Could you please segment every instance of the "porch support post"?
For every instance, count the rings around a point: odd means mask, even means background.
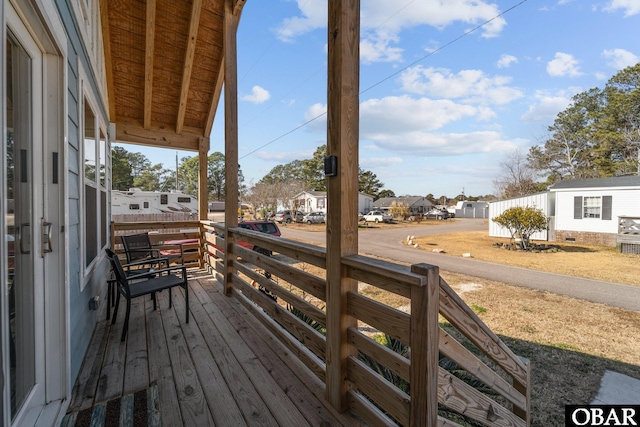
[[[327,310],[326,365],[326,398],[339,411],[347,410],[347,357],[356,353],[347,340],[347,328],[357,326],[357,321],[347,314],[347,294],[351,291],[357,291],[357,282],[345,276],[341,261],[343,257],[358,253],[358,168],[359,110],[359,51],[360,29],[360,0],[328,0],[328,59],[327,154],[337,158],[337,175],[327,177],[327,188],[328,192],[327,207],[328,212],[326,233],[327,263],[326,271],[327,283],[326,294]]]
[[[411,293],[410,346],[411,349],[410,362],[411,405],[410,410],[410,426],[437,426],[438,391],[439,325],[438,327],[440,281],[439,270],[437,266],[425,264],[415,264],[411,266],[411,272],[427,277],[426,284],[421,286],[412,286]]]
[[[209,141],[205,138],[201,138],[199,146],[199,161],[198,184],[198,216],[199,220],[208,220],[208,159]],[[204,261],[203,257],[199,257],[199,268],[204,268]],[[202,233],[205,231],[200,223],[200,234],[202,239]]]
[[[209,144],[207,139],[201,138],[199,146],[199,162],[198,185],[198,198],[199,220],[208,220],[208,156]]]
[[[234,242],[227,229],[238,226],[238,120],[237,103],[237,43],[236,36],[238,19],[234,15],[235,0],[225,0],[225,8],[223,34],[224,40],[224,70],[225,74],[224,87],[225,131],[225,235],[224,288],[226,296],[231,295],[231,284],[234,268],[231,248]]]

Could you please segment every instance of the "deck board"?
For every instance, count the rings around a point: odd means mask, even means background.
[[[271,335],[260,333],[261,326],[257,320],[250,316],[243,316],[231,306],[234,304],[238,305],[237,301],[225,297],[218,291],[210,288],[209,293],[211,298],[217,301],[224,316],[228,316],[229,320],[238,325],[238,332],[263,365],[272,376],[278,379],[278,385],[305,416],[310,425],[339,425],[343,423],[338,419],[342,417],[336,412],[323,406],[322,401],[325,391],[324,387],[318,378],[306,369],[301,362],[293,358],[289,350]],[[193,287],[201,286],[194,283]],[[356,423],[351,419],[351,425]]]
[[[198,322],[214,360],[219,367],[226,382],[230,385],[231,393],[242,412],[247,423],[251,425],[270,426],[278,425],[253,385],[243,367],[238,361],[235,355],[235,349],[230,348],[222,338],[222,331],[220,331],[218,321],[222,320],[222,323],[226,323],[226,319],[214,319],[209,316],[218,312],[217,306],[212,308],[212,304],[208,304],[208,310],[201,306],[194,304],[191,308],[195,318],[202,319]],[[200,296],[198,292],[194,292],[194,300]]]
[[[205,398],[190,352],[189,345],[186,340],[179,317],[174,309],[162,310],[162,315],[167,346],[171,362],[178,399],[182,412],[182,417],[185,425],[214,425],[213,419]],[[168,307],[168,299],[164,299],[166,292],[160,294],[158,300],[164,307]],[[184,317],[180,316],[183,321]]]
[[[146,337],[146,322],[138,322],[137,327],[129,329],[130,338],[127,342],[124,381],[124,393],[129,394],[145,388],[149,385],[148,363]],[[142,298],[138,298],[132,302],[131,318],[142,318],[145,313],[145,301],[148,297]]]
[[[154,311],[150,297],[140,298],[133,303],[128,335],[125,343],[120,342],[125,309],[122,299],[115,326],[104,321],[98,322],[76,385],[68,412],[73,412],[156,384],[162,425],[259,426],[356,425],[361,423],[348,414],[337,413],[324,400],[324,385],[298,361],[233,297],[223,296],[221,285],[206,272],[195,269],[189,271],[190,278],[189,299],[190,322],[185,324],[185,309],[184,290],[172,289],[173,308],[168,307],[168,295],[166,291],[158,295],[158,309]]]
[[[237,329],[232,328],[223,312],[219,309],[208,312],[214,324],[218,326],[218,331],[225,341],[228,348],[233,348],[233,354],[249,382],[248,386],[254,387],[260,400],[264,401],[266,407],[270,407],[273,419],[268,425],[277,425],[304,426],[308,425],[307,421],[280,388],[277,382],[258,360],[254,353],[250,351],[247,345],[238,334]],[[191,288],[197,291],[199,297],[209,298],[208,294],[201,290],[196,280]]]
[[[161,425],[178,426],[182,423],[182,418],[173,376],[173,372],[170,361],[164,331],[164,327],[161,314],[161,310],[151,311],[153,302],[149,301],[147,303],[146,319],[148,334],[147,338],[149,358],[149,375],[150,383],[155,383],[157,386]]]
[[[246,425],[242,413],[217,364],[203,334],[210,330],[202,321],[199,325],[192,321],[188,325],[184,323],[185,337],[191,344],[190,350],[194,360],[197,373],[202,385],[204,394],[211,407],[215,406],[216,410],[212,414],[214,421],[216,425],[234,425],[241,426]],[[203,313],[203,309],[198,300],[190,297],[190,308],[195,318],[198,314]],[[184,318],[184,300],[179,299],[175,306],[181,318]]]

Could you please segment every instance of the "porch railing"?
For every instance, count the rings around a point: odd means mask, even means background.
[[[640,254],[640,217],[636,216],[622,216],[618,218],[618,233],[616,237],[616,243],[619,253]]]
[[[344,276],[358,282],[358,290],[346,293],[347,314],[358,321],[358,328],[350,327],[338,332],[345,336],[352,349],[345,357],[348,409],[371,425],[454,425],[477,421],[489,426],[528,426],[530,422],[530,367],[528,362],[515,355],[458,296],[440,275],[437,267],[423,264],[407,267],[368,257],[355,255],[342,258]],[[326,329],[326,253],[324,248],[287,240],[240,228],[228,230],[236,244],[231,246],[233,269],[226,284],[226,293],[237,298],[324,384],[326,373],[326,334],[337,333]],[[118,249],[120,235],[148,231],[153,241],[165,249],[176,249],[175,245],[164,245],[165,241],[194,239],[198,242],[181,247],[187,263],[206,268],[224,284],[224,225],[205,221],[176,222],[113,223],[113,246]],[[387,304],[380,294],[395,296],[394,306]],[[250,250],[251,244],[263,250]]]
[[[476,421],[489,426],[528,426],[530,422],[530,367],[528,362],[515,355],[458,296],[439,274],[438,267],[422,264],[406,267],[358,255],[342,258],[344,275],[358,282],[358,290],[347,294],[347,314],[358,320],[358,327],[337,332],[346,336],[352,350],[341,363],[347,364],[347,399],[350,410],[372,425],[451,425]],[[241,228],[231,228],[228,233],[237,243],[230,247],[233,268],[226,284],[227,295],[234,295],[301,361],[323,382],[326,375],[326,334],[337,333],[326,329],[325,294],[326,251],[322,248],[274,237]],[[203,259],[206,268],[224,284],[224,225],[202,220]],[[404,311],[392,307],[376,296],[382,292],[406,302]],[[248,249],[243,241],[265,250],[257,251]],[[268,251],[279,254],[270,257]],[[382,345],[384,341],[395,345]]]
[[[166,251],[176,254],[181,254],[183,263],[190,267],[203,267],[203,263],[201,239],[201,226],[199,220],[192,220],[190,221],[159,221],[121,222],[112,222],[112,238],[111,247],[117,253],[123,253],[121,236],[130,234],[134,234],[148,232],[152,245],[156,248],[162,251]],[[186,243],[170,243],[182,241]]]

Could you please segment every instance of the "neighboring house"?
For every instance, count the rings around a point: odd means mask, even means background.
[[[421,196],[402,196],[400,197],[395,197],[381,198],[373,202],[373,207],[381,210],[387,213],[392,213],[392,208],[399,206],[406,206],[409,210],[408,214],[410,215],[423,214],[429,211],[434,205],[427,199]]]
[[[626,176],[621,177],[566,180],[558,182],[550,187],[548,192],[535,195],[490,203],[490,218],[495,217],[512,206],[535,206],[543,210],[546,215],[550,217],[548,241],[567,241],[598,245],[615,246],[619,241],[619,224],[629,218],[640,218],[640,176]],[[497,225],[490,221],[490,236],[504,236],[504,232],[498,230]],[[632,249],[640,244],[639,240],[636,244],[627,242],[633,248],[620,248],[624,251]]]
[[[584,243],[612,246],[616,246],[620,217],[640,217],[640,176],[624,176],[622,177],[587,179],[559,181],[548,189],[555,194],[556,212],[555,223],[556,241],[572,241]]]
[[[491,220],[501,214],[506,210],[510,208],[519,206],[524,207],[530,206],[541,210],[544,215],[552,218],[555,214],[555,205],[553,202],[555,194],[548,192],[544,192],[527,196],[502,200],[489,203],[488,211],[489,225],[489,235],[493,237],[511,237],[510,231]],[[533,233],[530,237],[531,240],[540,240],[545,241],[554,239],[552,230]],[[550,228],[554,221],[550,220]]]
[[[299,210],[306,213],[320,211],[327,213],[327,193],[320,191],[304,191],[294,197],[291,202],[295,209]],[[367,212],[373,207],[373,196],[360,192],[358,194],[358,212],[362,213]]]
[[[456,218],[489,218],[489,203],[481,201],[459,201],[456,205],[453,212]]]
[[[294,196],[292,203],[295,209],[307,213],[319,211],[326,213],[327,199],[327,193],[320,191],[304,191]]]

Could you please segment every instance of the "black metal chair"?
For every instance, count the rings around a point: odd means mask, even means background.
[[[148,232],[136,234],[120,236],[121,238],[128,264],[141,260],[164,257],[183,265],[182,251],[181,246],[180,246],[177,251],[173,249],[161,250],[153,247]]]
[[[128,264],[136,261],[154,258],[160,258],[160,253],[157,248],[153,248],[149,237],[148,233],[138,233],[140,234],[126,235],[121,236],[122,243]]]
[[[115,278],[118,291],[113,318],[111,323],[114,324],[116,320],[121,294],[126,300],[127,307],[121,341],[125,340],[128,329],[130,315],[131,299],[141,296],[150,294],[153,295],[158,292],[169,288],[169,307],[172,307],[172,297],[171,288],[178,286],[185,288],[186,322],[189,323],[189,310],[188,285],[186,267],[182,265],[155,270],[140,274],[127,275],[117,255],[110,251],[112,255],[109,258]],[[155,298],[153,298],[155,311],[157,303]]]
[[[126,275],[128,276],[146,273],[156,270],[169,267],[169,259],[165,257],[160,258],[153,258],[143,259],[122,265]],[[115,295],[114,295],[116,280],[114,275],[112,273],[112,277],[107,281],[108,285],[107,302],[107,320],[110,319],[111,308],[115,302]],[[107,248],[105,250],[108,257],[119,256]],[[152,294],[152,298],[155,298],[155,294]]]

